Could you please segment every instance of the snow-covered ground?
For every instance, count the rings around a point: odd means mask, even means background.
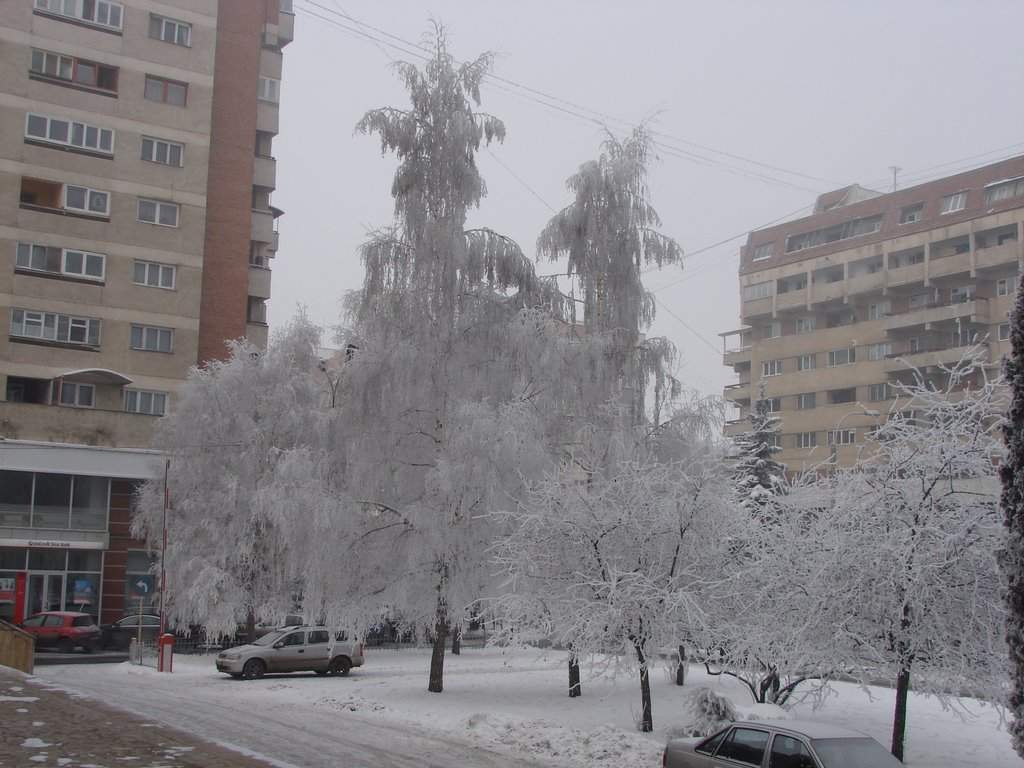
[[[372,725],[401,727],[411,732],[431,734],[555,766],[657,767],[668,730],[684,725],[686,698],[694,688],[706,685],[728,696],[743,709],[751,699],[731,678],[709,678],[700,667],[692,667],[685,687],[672,685],[667,670],[651,674],[655,732],[643,735],[634,729],[639,707],[639,686],[633,676],[593,677],[584,666],[583,698],[566,697],[565,653],[474,648],[446,659],[445,693],[439,695],[426,692],[428,650],[368,650],[366,665],[345,678],[292,675],[269,676],[259,681],[235,681],[214,671],[213,657],[177,656],[171,675],[128,664],[39,667],[36,675],[61,687],[103,697],[202,736],[213,727],[221,740],[244,748],[260,724],[246,730],[242,713],[294,727],[295,739],[303,739],[310,722],[335,714],[338,731],[366,734]],[[907,764],[920,768],[960,768],[969,764],[996,768],[1020,765],[995,710],[967,701],[970,716],[962,717],[933,701],[912,694],[909,707]],[[795,705],[792,716],[838,723],[866,732],[887,746],[894,694],[883,687],[866,692],[853,684],[834,684],[834,692],[816,711],[809,702]],[[288,745],[258,744],[260,753],[288,763]],[[235,714],[211,724],[202,710]],[[146,701],[160,701],[160,710],[147,711]]]

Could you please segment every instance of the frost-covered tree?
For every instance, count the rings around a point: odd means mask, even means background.
[[[357,596],[368,604],[430,629],[434,641],[428,691],[442,691],[445,637],[486,588],[494,519],[485,514],[514,497],[534,466],[545,463],[544,421],[530,403],[543,389],[550,363],[545,342],[551,317],[562,314],[564,301],[554,281],[539,280],[530,261],[514,242],[486,228],[467,228],[467,216],[487,192],[475,160],[480,146],[504,139],[505,127],[499,119],[479,110],[481,82],[491,67],[490,53],[461,65],[449,53],[443,28],[436,27],[432,55],[422,69],[408,62],[394,65],[411,98],[407,109],[388,107],[367,112],[356,131],[379,135],[382,150],[399,158],[392,188],[395,205],[394,225],[378,232],[361,248],[365,274],[363,289],[347,298],[349,317],[359,351],[348,364],[339,392],[335,441],[339,462],[333,477],[350,502],[341,520],[330,521],[324,540],[342,538],[347,547],[320,557],[318,585],[328,584],[331,574],[353,569],[349,587],[320,597],[333,606]]]
[[[1004,451],[999,435],[1004,404],[997,381],[986,379],[982,359],[973,353],[929,379],[918,374],[912,384],[898,387],[898,398],[888,420],[875,432],[875,443],[857,468],[836,474],[821,505],[834,530],[814,528],[795,545],[820,562],[807,589],[832,591],[830,599],[821,599],[821,609],[830,624],[834,655],[848,663],[846,671],[866,683],[882,674],[890,677],[896,689],[891,751],[899,760],[903,757],[909,689],[935,695],[955,704],[952,692],[967,691],[980,698],[1001,701],[1005,684],[1005,648],[1001,634],[1005,618],[1000,579],[995,559],[1001,540],[996,467]]]
[[[1011,354],[1005,359],[1004,370],[1005,378],[1010,387],[1011,399],[1003,432],[1008,454],[1000,470],[1002,485],[1001,507],[1004,516],[1005,542],[1000,553],[1000,565],[1006,585],[1007,618],[1006,635],[1010,658],[1011,688],[1009,702],[1013,717],[1010,727],[1013,745],[1020,756],[1024,758],[1024,290],[1018,290],[1011,326]]]
[[[780,419],[771,412],[763,381],[759,386],[759,393],[749,413],[750,429],[734,438],[738,451],[735,469],[736,494],[741,507],[751,515],[761,519],[770,512],[766,509],[785,486],[785,469],[773,456],[780,450],[779,441]]]
[[[202,625],[210,635],[235,634],[239,625],[246,624],[251,639],[256,620],[278,621],[295,608],[301,570],[289,554],[293,511],[286,488],[281,485],[280,467],[290,463],[292,475],[312,469],[312,461],[293,461],[297,454],[305,455],[317,439],[321,386],[316,377],[319,330],[301,315],[274,337],[265,353],[243,340],[229,343],[229,358],[192,369],[171,410],[157,428],[153,446],[170,458],[169,487],[171,505],[165,566],[168,584],[165,596],[168,620],[181,626]],[[147,483],[140,491],[132,530],[158,550],[162,532],[163,480]]]

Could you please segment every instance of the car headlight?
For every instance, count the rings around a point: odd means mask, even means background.
[[[233,661],[240,659],[242,655],[235,653],[230,653],[224,652],[219,655],[219,658],[226,660]]]

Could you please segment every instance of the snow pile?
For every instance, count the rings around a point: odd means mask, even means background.
[[[314,702],[314,706],[331,708],[341,711],[368,713],[366,712],[381,712],[388,711],[390,708],[379,702],[367,699],[357,696],[348,696],[343,698],[325,697],[318,699]]]
[[[648,768],[660,761],[663,748],[659,743],[641,735],[608,725],[590,731],[568,728],[555,721],[543,719],[522,720],[485,713],[476,713],[465,721],[466,735],[483,745],[500,745],[545,761],[570,765],[605,765],[620,768]]]

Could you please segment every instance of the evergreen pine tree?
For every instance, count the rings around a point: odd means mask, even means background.
[[[1007,620],[1006,637],[1009,648],[1012,681],[1011,686],[1010,705],[1013,715],[1010,731],[1014,749],[1024,758],[1024,289],[1018,291],[1016,304],[1011,323],[1011,351],[1004,364],[1005,377],[1011,391],[1011,401],[1003,429],[1007,452],[1006,459],[1000,470],[1002,484],[1001,507],[1003,511],[1006,537],[1004,548],[1000,554],[1000,563],[1006,582]]]
[[[763,382],[759,388],[758,397],[750,411],[750,431],[735,437],[739,452],[735,473],[737,494],[740,506],[752,514],[762,514],[772,497],[780,493],[785,477],[783,466],[772,457],[780,450],[778,440],[780,419],[771,413]]]

